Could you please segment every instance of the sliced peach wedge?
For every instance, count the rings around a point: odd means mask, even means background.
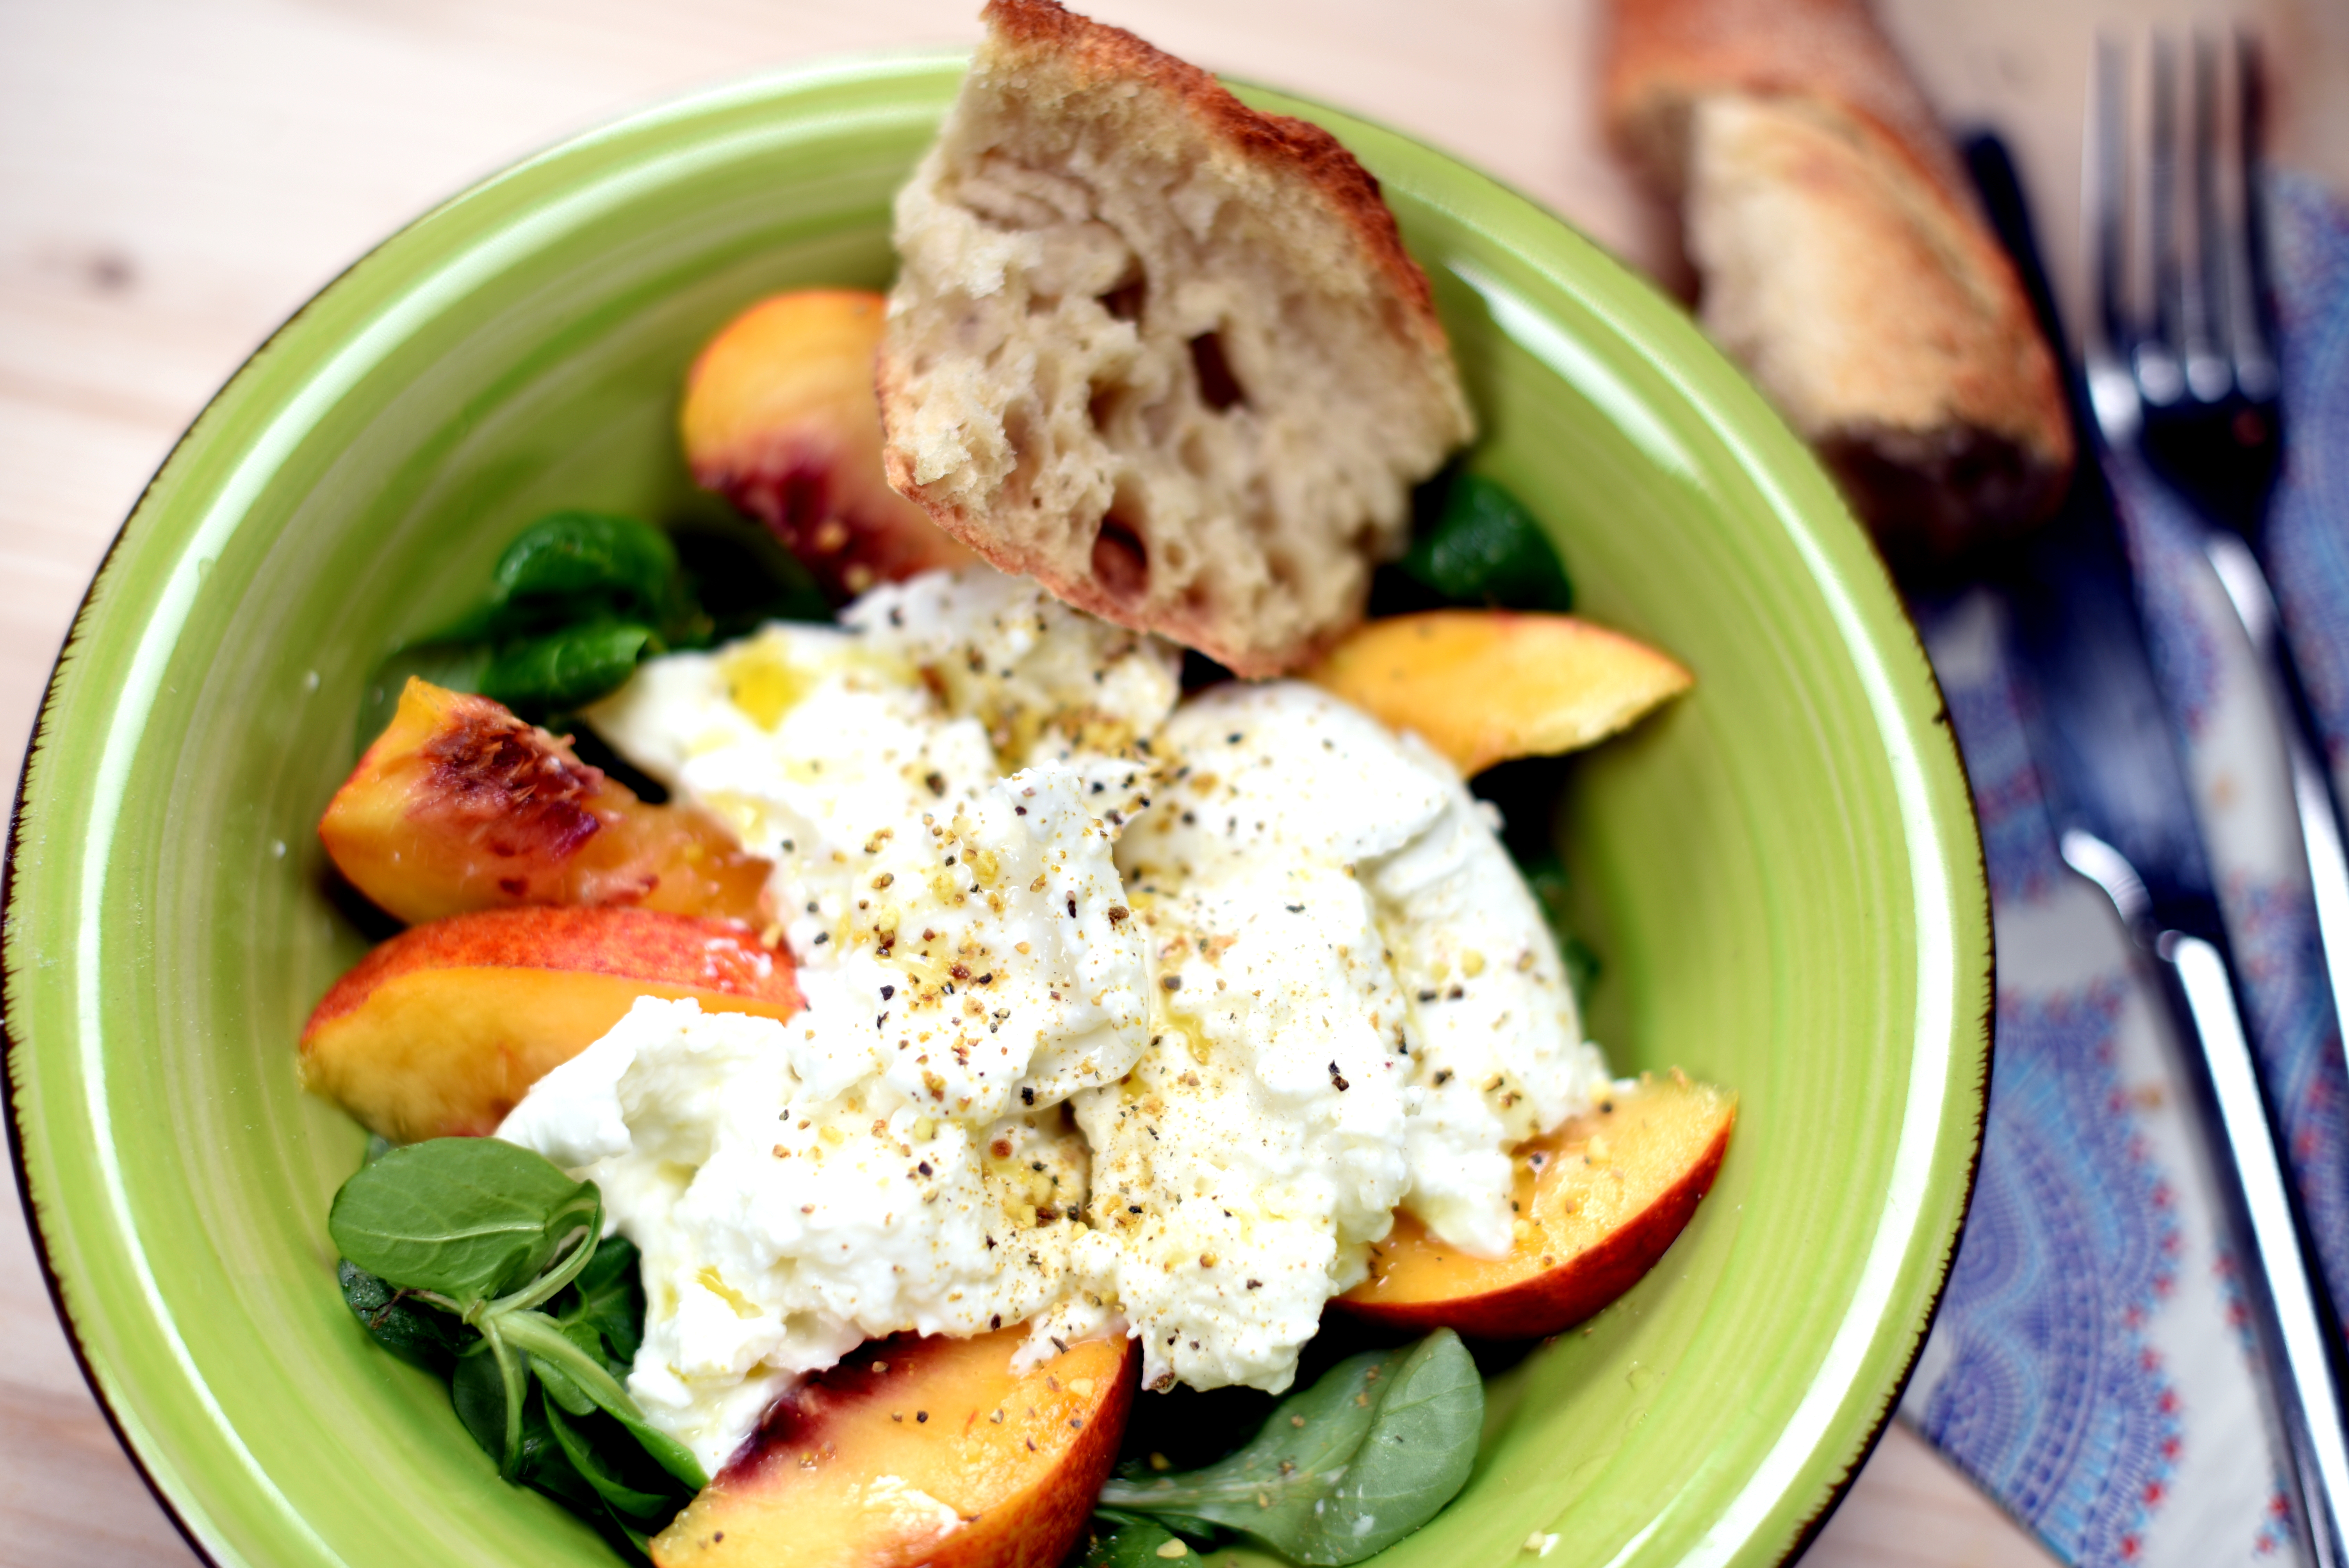
[[[1721,1168],[1737,1113],[1734,1097],[1676,1073],[1618,1091],[1591,1111],[1517,1151],[1515,1199],[1524,1223],[1511,1253],[1498,1259],[1475,1258],[1441,1242],[1408,1213],[1399,1213],[1390,1237],[1372,1247],[1371,1278],[1338,1300],[1341,1309],[1364,1319],[1420,1332],[1445,1326],[1475,1337],[1519,1338],[1554,1334],[1597,1313],[1642,1278],[1683,1229]]]
[[[393,719],[333,798],[319,824],[320,838],[342,874],[384,910],[411,923],[471,911],[533,904],[630,905],[678,913],[757,921],[770,864],[742,851],[723,823],[693,807],[647,804],[623,785],[575,758],[567,741],[523,721],[490,698],[460,694],[410,677]]]
[[[802,1006],[789,954],[763,944],[743,924],[636,909],[539,907],[469,913],[417,926],[378,945],[334,985],[314,1011],[300,1040],[300,1071],[305,1085],[337,1100],[367,1127],[397,1143],[492,1132],[537,1078],[608,1032],[641,995],[694,999],[705,1009],[789,1017]]]
[[[970,1339],[903,1336],[871,1343],[771,1408],[758,1436],[651,1544],[655,1568],[1057,1568],[1077,1541],[1115,1458],[1139,1374],[1139,1351],[1131,1339],[1080,1341],[1022,1375],[1012,1365],[1028,1331],[1012,1328]]]
[[[1671,658],[1629,637],[1569,615],[1457,608],[1395,616],[1363,624],[1301,675],[1395,728],[1414,731],[1468,776],[1514,758],[1558,754],[1588,746],[1630,725],[1658,704],[1689,688],[1692,674]]]
[[[818,288],[764,298],[734,318],[704,347],[688,372],[679,428],[695,480],[762,522],[831,593],[849,595],[927,570],[968,564],[978,558],[937,527],[921,507],[891,490],[882,470],[880,416],[874,384],[877,351],[885,318],[885,296],[859,291]]]

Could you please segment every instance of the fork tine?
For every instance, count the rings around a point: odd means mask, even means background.
[[[2281,383],[2277,364],[2267,336],[2264,316],[2270,292],[2270,260],[2266,243],[2263,157],[2266,102],[2262,57],[2256,36],[2245,29],[2235,34],[2238,198],[2241,216],[2233,230],[2238,253],[2230,255],[2228,329],[2229,349],[2236,388],[2255,405],[2276,396]]]
[[[2154,307],[2151,330],[2139,335],[2132,346],[2138,387],[2147,403],[2158,408],[2175,403],[2185,387],[2178,355],[2184,294],[2178,215],[2176,48],[2166,36],[2156,35],[2151,48],[2151,116],[2147,145],[2147,238],[2151,262]]]
[[[2222,353],[2220,334],[2228,318],[2224,301],[2230,280],[2226,232],[2222,228],[2219,184],[2219,90],[2216,49],[2209,36],[2198,33],[2191,39],[2191,95],[2189,168],[2194,214],[2194,242],[2179,284],[2180,313],[2176,344],[2183,360],[2188,391],[2198,401],[2213,404],[2226,397],[2233,383],[2230,368]]]
[[[2084,174],[2089,221],[2087,239],[2096,295],[2093,317],[2108,348],[2119,349],[2127,339],[2124,303],[2124,220],[2127,170],[2124,151],[2126,87],[2123,77],[2126,61],[2122,46],[2109,36],[2098,39],[2094,91],[2093,140]]]
[[[2099,35],[2090,86],[2090,118],[2083,146],[2082,218],[2093,298],[2084,313],[2083,357],[2093,413],[2107,438],[2118,445],[2134,439],[2142,412],[2127,360],[2132,335],[2126,302],[2126,221],[2127,196],[2126,49],[2116,39]]]

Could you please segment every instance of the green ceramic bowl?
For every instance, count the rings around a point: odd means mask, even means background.
[[[671,432],[682,368],[710,330],[762,292],[813,284],[885,284],[888,204],[957,85],[959,59],[933,53],[802,69],[641,115],[537,157],[430,213],[350,269],[264,347],[204,412],[131,516],[89,594],[51,686],[14,829],[5,947],[16,1147],[50,1272],[95,1387],[160,1495],[202,1552],[219,1563],[611,1563],[605,1545],[549,1502],[499,1484],[432,1380],[372,1347],[338,1300],[324,1221],[330,1196],[360,1159],[360,1130],[295,1086],[294,1044],[308,1008],[364,944],[330,902],[313,823],[347,766],[362,680],[381,655],[448,617],[520,524],[558,504],[674,517],[697,506]],[[1329,124],[1381,180],[1446,314],[1486,433],[1478,459],[1551,524],[1592,616],[1659,642],[1698,673],[1695,693],[1579,766],[1562,831],[1605,968],[1591,1011],[1621,1070],[1679,1066],[1740,1093],[1744,1117],[1717,1188],[1659,1268],[1618,1305],[1494,1379],[1481,1460],[1465,1493],[1381,1563],[1506,1564],[1555,1535],[1549,1566],[1776,1562],[1806,1539],[1885,1422],[1937,1299],[1967,1198],[1984,1096],[1990,934],[1969,798],[1928,665],[1874,556],[1806,453],[1681,313],[1547,212],[1485,177],[1390,131],[1265,91],[1250,98]]]

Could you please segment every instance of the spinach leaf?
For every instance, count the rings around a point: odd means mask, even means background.
[[[591,1443],[556,1409],[551,1407],[544,1411],[548,1426],[574,1470],[615,1511],[639,1520],[675,1511],[675,1503],[667,1492],[646,1491],[627,1485]]]
[[[537,1394],[526,1396],[519,1425],[521,1439],[515,1472],[510,1479],[545,1492],[592,1518],[602,1510],[600,1496],[576,1470],[556,1437]],[[452,1404],[468,1432],[494,1462],[502,1459],[506,1426],[506,1408],[503,1384],[493,1357],[485,1352],[460,1358],[451,1385]]]
[[[332,1204],[327,1228],[345,1258],[398,1287],[439,1294],[460,1308],[521,1286],[545,1269],[559,1249],[584,1233],[590,1244],[601,1229],[601,1195],[593,1184],[575,1181],[536,1153],[494,1139],[437,1139],[394,1150],[348,1179]]]
[[[504,1381],[498,1363],[482,1342],[457,1361],[450,1381],[451,1402],[461,1423],[483,1451],[502,1467],[505,1456],[507,1407]]]
[[[415,675],[451,690],[489,696],[534,722],[549,721],[607,695],[626,681],[640,660],[674,649],[705,647],[776,619],[829,621],[830,609],[803,569],[762,530],[740,521],[691,520],[674,535],[631,517],[568,509],[545,515],[523,529],[501,554],[482,595],[467,613],[425,641],[401,648],[377,667],[363,694],[357,738],[360,751],[388,726],[408,677]]]
[[[338,1264],[338,1281],[347,1305],[373,1338],[402,1357],[437,1368],[477,1336],[471,1329],[444,1313],[410,1305],[404,1294],[346,1259]]]
[[[562,1365],[533,1355],[531,1360],[532,1370],[543,1387],[549,1401],[575,1417],[587,1417],[598,1408],[594,1400]],[[557,1319],[556,1327],[564,1338],[601,1363],[601,1337],[583,1326],[567,1325]]]
[[[1569,986],[1579,1003],[1587,1006],[1590,994],[1604,971],[1604,964],[1597,950],[1577,934],[1569,933],[1560,940],[1560,951],[1567,971]]]
[[[479,691],[517,711],[551,711],[579,707],[601,697],[626,683],[642,655],[664,650],[652,627],[630,621],[598,620],[503,644],[478,675]]]
[[[1568,933],[1572,903],[1572,882],[1560,856],[1552,849],[1544,854],[1519,862],[1519,868],[1529,891],[1533,892],[1554,937],[1562,942]]]
[[[707,1481],[690,1449],[647,1422],[620,1382],[642,1336],[643,1301],[636,1249],[624,1241],[600,1243],[601,1193],[530,1151],[490,1139],[440,1140],[378,1153],[338,1191],[328,1223],[347,1256],[337,1268],[346,1300],[372,1334],[388,1346],[446,1369],[459,1421],[509,1481],[539,1489],[590,1520],[625,1550],[643,1557],[649,1540]]]
[[[602,1337],[607,1360],[625,1367],[637,1355],[646,1309],[638,1250],[624,1237],[613,1236],[604,1241],[573,1283],[574,1298],[554,1315],[568,1329],[573,1324],[584,1325]]]
[[[1452,482],[1435,526],[1414,542],[1398,564],[1403,573],[1450,602],[1562,613],[1572,609],[1573,590],[1550,539],[1527,509],[1502,485],[1479,474],[1463,473]]]
[[[688,591],[678,550],[661,530],[625,516],[574,510],[552,513],[527,526],[507,547],[493,570],[488,600],[463,625],[467,634],[502,639],[498,663],[528,657],[527,646],[552,634],[616,622],[645,626],[649,651],[706,643],[713,624]],[[557,700],[591,700],[617,684],[616,678],[581,699],[566,696]]]
[[[1349,1564],[1371,1555],[1419,1528],[1462,1488],[1473,1465],[1483,1418],[1483,1387],[1473,1360],[1452,1331],[1441,1330],[1406,1349],[1366,1353],[1340,1362],[1309,1390],[1281,1402],[1254,1441],[1213,1465],[1150,1480],[1112,1480],[1099,1497],[1104,1509],[1166,1520],[1199,1520],[1247,1534],[1302,1564]]]
[[[710,616],[712,642],[734,639],[774,620],[832,623],[833,608],[804,567],[762,526],[736,521],[725,523],[688,521],[671,531],[688,594]]]
[[[1173,1533],[1151,1519],[1101,1511],[1095,1520],[1112,1527],[1093,1533],[1077,1568],[1164,1568],[1166,1562],[1188,1557],[1191,1552]]]
[[[677,551],[662,531],[630,517],[568,509],[546,515],[524,529],[504,550],[492,571],[492,596],[509,621],[535,606],[594,597],[658,611],[679,569]]]
[[[613,1376],[569,1338],[553,1319],[534,1312],[509,1312],[490,1317],[510,1345],[530,1356],[534,1365],[551,1363],[574,1387],[626,1429],[647,1454],[678,1480],[696,1491],[707,1484],[707,1477],[688,1448],[649,1424]]]

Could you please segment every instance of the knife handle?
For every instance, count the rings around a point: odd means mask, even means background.
[[[2211,1141],[2220,1186],[2250,1265],[2241,1278],[2286,1444],[2287,1476],[2311,1560],[2317,1568],[2345,1568],[2343,1506],[2349,1501],[2349,1442],[2331,1332],[2296,1223],[2292,1198],[2266,1109],[2226,960],[2213,943],[2175,931],[2162,931],[2153,944],[2172,1006],[2200,1057],[2204,1089],[2221,1136]]]
[[[2349,1047],[2349,846],[2344,844],[2339,802],[2313,738],[2321,733],[2313,719],[2313,710],[2283,644],[2279,610],[2267,578],[2253,552],[2240,536],[2213,531],[2205,536],[2203,551],[2236,614],[2258,663],[2283,748],[2295,815],[2300,825],[2329,988],[2344,1047]]]

